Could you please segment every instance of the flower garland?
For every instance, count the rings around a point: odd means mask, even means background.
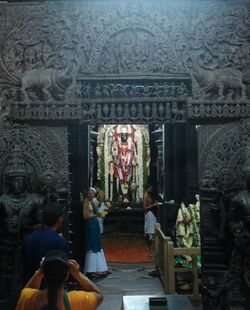
[[[195,204],[190,204],[188,208],[188,211],[190,214],[191,219],[193,228],[193,242],[192,246],[195,247],[199,247],[200,245],[200,203],[198,202]]]
[[[138,185],[137,198],[138,200],[143,199],[143,190],[144,192],[143,183],[143,152],[142,137],[142,133],[141,128],[138,128],[137,132],[137,152],[138,158],[136,168],[136,174],[137,180],[136,180]]]
[[[193,243],[193,231],[191,223],[191,218],[190,214],[184,204],[182,204],[178,211],[177,220],[176,231],[177,245],[181,247],[191,247]]]
[[[178,246],[183,247],[196,247],[200,246],[200,205],[199,201],[195,204],[189,204],[188,208],[182,203],[181,207],[178,212],[177,218],[176,229],[176,234],[177,242]],[[176,265],[186,266],[188,268],[192,268],[192,263],[191,265],[192,260],[191,256],[185,255],[187,256],[180,256],[176,257],[175,262]],[[197,260],[198,268],[199,270],[201,267],[201,261],[200,256],[197,256]]]

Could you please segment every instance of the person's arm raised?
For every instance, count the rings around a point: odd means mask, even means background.
[[[39,289],[41,284],[42,278],[43,280],[44,275],[41,269],[42,268],[39,268],[30,279],[26,285],[25,284],[25,288],[30,288]]]
[[[101,291],[95,283],[93,282],[87,277],[80,272],[79,268],[79,264],[74,260],[69,260],[70,268],[70,272],[72,276],[80,285],[83,289],[85,291],[94,293],[96,297],[97,301],[97,305],[98,307],[101,303],[103,299],[103,295]]]

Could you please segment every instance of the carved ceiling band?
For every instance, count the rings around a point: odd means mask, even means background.
[[[12,104],[6,117],[12,120],[17,120],[28,121],[35,120],[40,121],[55,120],[64,122],[71,121],[89,123],[112,123],[116,122],[127,123],[178,123],[189,122],[198,124],[201,123],[209,123],[213,121],[220,123],[242,119],[250,117],[250,104],[246,102],[233,102],[227,103],[223,102],[216,102],[215,104],[192,101],[181,97],[177,98],[138,98],[96,99],[84,100],[76,99],[74,103],[66,104],[62,103],[60,104],[56,103],[46,104],[39,103],[27,104]]]
[[[192,99],[192,82],[189,74],[179,74],[157,75],[151,75],[144,76],[140,75],[134,76],[107,76],[103,75],[87,77],[82,76],[77,79],[74,97],[62,101],[52,100],[45,102],[41,101],[31,102],[13,102],[9,111],[9,117],[13,120],[54,120],[65,121],[69,120],[88,123],[112,123],[116,122],[127,123],[168,123],[193,122],[197,123],[204,122],[214,119],[220,122],[245,118],[250,116],[250,106],[247,100],[215,100],[212,105],[210,101],[201,101]]]

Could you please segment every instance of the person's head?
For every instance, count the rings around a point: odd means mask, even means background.
[[[57,230],[60,229],[63,223],[63,206],[55,202],[48,202],[43,209],[43,215],[44,225],[48,227],[55,227]]]
[[[149,193],[153,193],[153,188],[152,184],[148,184],[146,187],[146,191]]]
[[[25,192],[27,186],[26,177],[23,175],[17,175],[15,176],[9,176],[8,179],[9,188],[9,192],[13,194],[18,195]]]
[[[122,142],[126,142],[128,139],[128,131],[127,127],[122,127],[120,132],[121,134],[121,140]]]
[[[99,184],[97,182],[94,186],[94,188],[96,191],[97,192],[101,190],[99,189],[101,189]]]
[[[70,270],[70,268],[67,255],[61,251],[57,250],[55,251],[51,251],[47,253],[41,267],[44,275],[44,279],[48,292],[48,304],[41,310],[56,310],[57,308],[56,303],[57,305],[57,295],[58,289],[63,287],[68,277]]]
[[[94,196],[95,198],[96,192],[95,188],[91,187],[88,189],[87,196],[90,201],[93,200]]]
[[[8,161],[5,170],[5,177],[7,178],[8,188],[9,193],[11,193],[15,195],[18,195],[24,193],[27,187],[27,183],[29,175],[26,165],[26,163],[23,155],[22,150],[19,145],[15,144]]]

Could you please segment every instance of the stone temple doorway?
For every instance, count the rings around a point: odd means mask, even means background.
[[[172,200],[179,204],[187,197],[190,192],[197,193],[198,189],[197,148],[197,139],[196,130],[194,125],[181,124],[169,125],[147,123],[141,124],[125,123],[92,125],[84,126],[88,136],[87,143],[89,157],[83,160],[84,170],[86,188],[98,183],[105,193],[105,201],[114,208],[123,210],[128,209],[142,208],[143,193],[148,182],[155,188],[156,199],[162,203]],[[164,220],[163,229],[167,229],[168,224],[170,220]],[[132,231],[139,231],[133,224]],[[123,221],[118,227],[122,228]],[[139,230],[142,231],[142,223]],[[86,156],[86,152],[84,152],[83,157]],[[131,166],[125,167],[125,164]],[[161,217],[165,218],[165,214]]]
[[[106,183],[106,191],[105,188],[105,178],[110,180],[110,174],[105,176],[105,172],[97,171],[104,168],[106,156],[112,156],[112,144],[121,142],[121,137],[124,132],[132,141],[133,130],[143,127],[144,133],[140,135],[139,140],[145,140],[140,147],[136,146],[137,156],[143,156],[146,161],[140,166],[148,168],[144,170],[142,180],[143,185],[141,191],[141,195],[137,194],[133,201],[131,189],[123,196],[121,186],[113,181],[113,201],[111,200],[113,207],[105,219],[104,225],[106,232],[126,232],[139,233],[143,235],[144,225],[144,214],[142,206],[142,198],[144,187],[148,181],[154,184],[157,194],[157,200],[162,202],[164,206],[160,211],[160,215],[162,227],[165,233],[172,229],[175,223],[176,217],[176,213],[167,202],[174,199],[178,204],[181,203],[190,191],[197,193],[198,184],[197,153],[197,143],[196,130],[194,125],[181,123],[175,124],[167,124],[142,121],[133,123],[130,119],[123,119],[120,123],[116,122],[109,123],[74,125],[70,128],[71,132],[69,141],[71,146],[77,149],[71,151],[72,158],[75,151],[79,154],[71,161],[72,195],[73,200],[72,209],[76,223],[73,222],[74,235],[78,236],[77,240],[73,240],[74,252],[82,256],[82,245],[84,238],[80,242],[79,238],[83,233],[83,228],[81,222],[82,215],[79,200],[79,192],[82,192],[99,181],[103,187],[104,191],[109,193],[106,200],[110,200],[110,183]],[[106,153],[103,138],[105,135],[110,136],[110,152]],[[150,157],[150,161],[146,160],[148,154]],[[141,171],[138,169],[136,178]],[[133,172],[130,180],[133,181]],[[104,128],[108,129],[106,134]],[[118,136],[115,142],[115,135]],[[101,154],[98,159],[98,153]],[[141,147],[142,151],[138,151]],[[138,136],[133,139],[138,139]],[[116,193],[120,191],[119,195]]]
[[[132,258],[129,254],[129,248],[136,257],[136,248],[132,249],[135,243],[142,253],[147,252],[146,248],[142,248],[144,227],[143,194],[147,183],[154,185],[156,199],[160,204],[160,214],[162,227],[168,235],[173,235],[180,201],[187,201],[192,194],[198,193],[197,183],[191,184],[189,178],[186,186],[180,186],[180,177],[184,185],[186,181],[187,167],[192,167],[192,172],[188,171],[195,181],[197,162],[197,143],[193,143],[192,157],[187,158],[186,149],[187,143],[195,142],[196,138],[194,134],[181,147],[177,148],[176,133],[179,128],[174,128],[175,135],[172,139],[172,144],[164,139],[170,135],[163,124],[103,124],[96,126],[90,126],[89,131],[90,138],[89,185],[98,184],[105,193],[105,203],[109,208],[105,215],[103,241],[105,253],[111,262],[115,260],[130,262]],[[166,198],[166,178],[171,185],[170,172],[174,174],[172,178],[176,183],[175,193],[170,194],[169,190]],[[165,152],[170,157],[170,151],[176,155],[166,161]],[[197,133],[194,127],[187,126],[183,131],[193,129],[193,133]],[[168,204],[168,200],[176,200],[176,204]],[[121,247],[124,244],[127,248],[126,254]],[[148,260],[140,255],[140,260]],[[179,163],[174,162],[179,159]],[[179,183],[177,175],[179,175]]]

